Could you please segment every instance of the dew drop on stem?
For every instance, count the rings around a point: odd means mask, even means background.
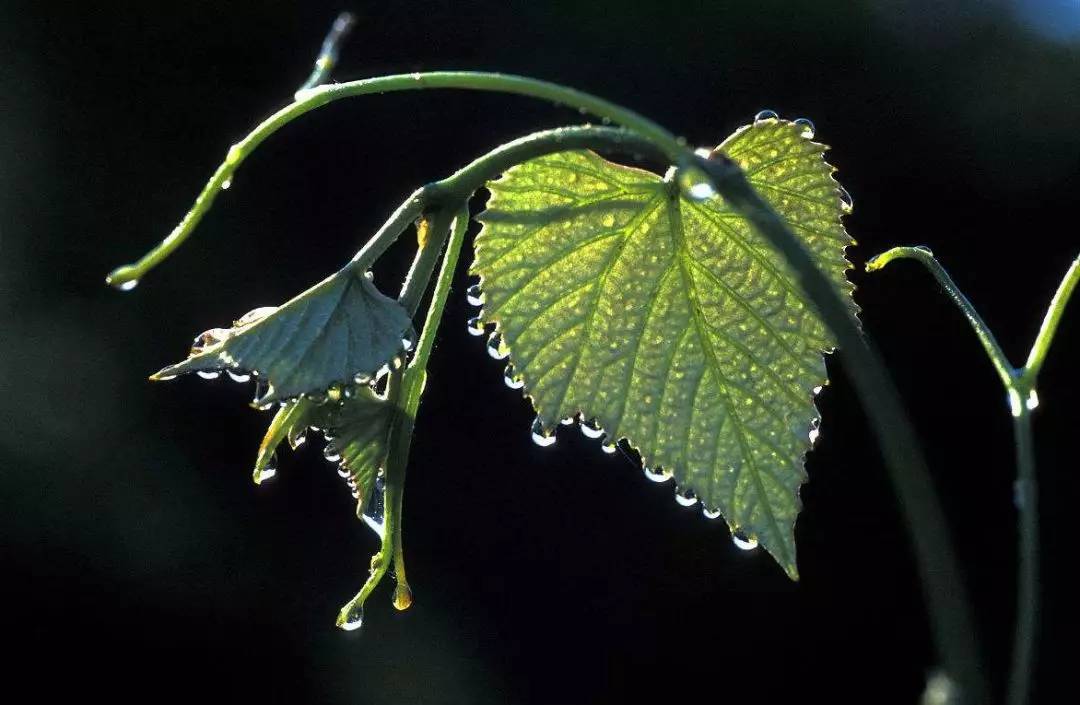
[[[220,371],[214,370],[198,370],[197,373],[198,376],[204,379],[211,380],[217,379],[220,375]]]
[[[700,168],[692,164],[680,166],[675,178],[682,194],[690,200],[698,202],[704,201],[717,195],[708,175]]]
[[[470,335],[478,337],[483,335],[485,331],[485,327],[483,321],[478,317],[470,317],[467,322],[467,330]]]
[[[358,604],[349,606],[345,618],[340,626],[344,631],[353,631],[358,629],[362,626],[364,614],[362,605]]]
[[[769,109],[762,109],[754,117],[754,122],[756,123],[778,119],[778,114],[776,111]]]

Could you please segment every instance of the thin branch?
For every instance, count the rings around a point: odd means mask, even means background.
[[[1080,255],[1072,263],[1065,275],[1050,304],[1040,329],[1031,349],[1025,365],[1024,375],[1032,380],[1032,387],[1041,368],[1067,304],[1080,279]]]
[[[873,272],[881,269],[895,259],[913,259],[924,265],[938,281],[949,296],[960,309],[967,319],[1006,388],[1010,388],[1017,372],[1008,360],[989,327],[982,318],[968,299],[959,289],[948,273],[936,259],[930,249],[924,246],[896,247],[871,258],[866,264],[866,272]]]
[[[356,21],[355,16],[348,12],[342,12],[335,20],[323,41],[319,54],[316,59],[312,73],[296,92],[295,99],[302,93],[325,83],[337,62],[340,47],[344,42]]]

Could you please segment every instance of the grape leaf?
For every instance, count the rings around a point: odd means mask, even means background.
[[[303,395],[322,395],[333,385],[347,385],[368,380],[402,353],[403,341],[413,335],[409,314],[398,302],[383,295],[369,278],[349,266],[275,309],[257,309],[239,320],[229,329],[213,329],[200,336],[187,359],[158,371],[151,379],[168,379],[187,372],[213,373],[225,369],[255,373],[266,385],[265,394],[255,401],[260,405]]]
[[[497,325],[495,351],[510,350],[513,366],[539,414],[542,435],[564,418],[577,416],[606,428],[609,444],[621,438],[638,450],[647,469],[673,474],[682,492],[693,491],[710,517],[721,511],[731,529],[757,541],[796,579],[794,523],[800,507],[798,491],[805,478],[804,457],[817,433],[818,416],[813,397],[827,379],[822,353],[835,344],[781,256],[717,195],[700,202],[682,197],[673,179],[609,162],[590,152],[576,151],[541,157],[517,166],[487,185],[491,194],[476,241],[473,273],[480,276],[484,306],[480,321]],[[743,167],[750,181],[791,226],[853,308],[845,248],[853,243],[840,222],[850,208],[823,155],[826,147],[810,140],[803,125],[773,118],[740,129],[716,149]]]

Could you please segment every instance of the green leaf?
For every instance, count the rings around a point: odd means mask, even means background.
[[[257,485],[276,475],[276,450],[282,441],[287,439],[290,445],[294,449],[304,442],[306,431],[312,421],[313,412],[317,413],[318,407],[306,399],[298,399],[281,406],[272,421],[260,445],[252,478]]]
[[[302,444],[309,428],[322,431],[327,440],[324,456],[341,467],[339,473],[349,485],[357,501],[357,515],[362,516],[373,495],[376,479],[385,468],[389,447],[389,438],[394,419],[400,410],[368,385],[359,385],[331,392],[326,402],[317,404],[307,399],[300,399],[283,404],[273,419],[259,448],[254,473],[255,483],[259,483],[276,475],[276,448],[286,439],[294,449]]]
[[[332,386],[367,382],[402,354],[403,341],[413,335],[410,316],[400,304],[382,294],[368,277],[347,267],[277,308],[257,309],[239,320],[229,329],[214,329],[199,336],[188,359],[157,372],[151,379],[166,379],[188,372],[214,373],[223,369],[251,372],[267,385],[265,394],[255,401],[260,405],[304,395],[323,395]]]
[[[608,445],[622,438],[638,450],[651,477],[673,474],[682,493],[694,492],[709,517],[720,511],[733,531],[760,542],[793,579],[797,577],[793,528],[800,506],[798,491],[805,478],[804,458],[819,423],[813,397],[827,379],[822,352],[834,348],[833,337],[812,308],[782,257],[717,195],[699,202],[682,197],[672,179],[609,162],[592,153],[577,151],[538,158],[513,168],[489,186],[491,196],[477,240],[473,272],[480,276],[484,301],[482,321],[497,324],[496,356],[506,348],[539,415],[541,436],[563,419],[578,416],[607,428]],[[739,130],[716,149],[742,166],[753,185],[785,218],[849,302],[852,287],[846,279],[845,247],[853,243],[839,220],[849,207],[823,156],[826,146],[812,142],[799,124],[769,118]]]
[[[378,394],[369,385],[360,385],[354,395],[328,410],[326,433],[328,441],[324,455],[331,460],[337,459],[348,483],[355,485],[354,495],[357,500],[357,516],[362,516],[373,494],[372,490],[379,475],[385,469],[390,446],[390,435],[394,420],[401,411],[397,406]]]

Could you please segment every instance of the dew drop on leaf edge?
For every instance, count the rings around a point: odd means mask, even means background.
[[[548,447],[552,445],[556,442],[556,437],[554,433],[545,427],[542,419],[538,416],[534,420],[531,427],[531,436],[534,443],[541,447]]]
[[[773,119],[778,119],[779,115],[776,111],[769,109],[763,109],[754,115],[754,121],[755,123]]]
[[[744,533],[740,531],[737,531],[732,534],[732,541],[737,548],[746,551],[755,550],[758,546],[758,539],[752,536],[748,536]]]
[[[808,139],[813,139],[817,131],[814,124],[809,118],[798,118],[793,121],[795,125],[802,127],[801,136]]]

